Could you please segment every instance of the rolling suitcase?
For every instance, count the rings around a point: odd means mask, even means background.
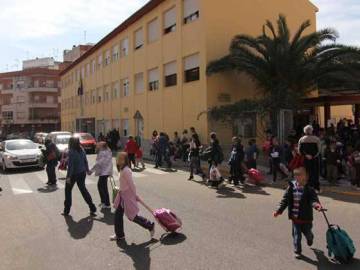
[[[349,263],[352,259],[354,255],[356,250],[354,244],[352,240],[346,232],[346,231],[342,230],[338,225],[330,224],[327,217],[325,213],[326,209],[325,208],[322,212],[326,221],[328,228],[326,235],[328,253],[329,257],[333,256],[339,262],[345,264]]]
[[[182,226],[182,222],[180,218],[175,215],[171,210],[164,208],[155,209],[155,210],[152,209],[142,201],[140,200],[139,199],[140,204],[142,204],[154,217],[162,228],[167,232],[174,233],[178,231]]]

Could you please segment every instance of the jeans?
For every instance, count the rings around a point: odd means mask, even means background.
[[[195,173],[201,175],[203,177],[205,177],[205,174],[204,174],[200,165],[200,158],[198,156],[194,156],[190,158],[190,177],[193,177],[194,173],[194,169],[195,171]]]
[[[101,203],[107,206],[110,206],[110,204],[108,188],[107,183],[108,177],[107,175],[105,176],[100,176],[98,180],[98,189],[101,201]]]
[[[51,164],[47,164],[46,169],[46,171],[48,179],[48,183],[52,184],[56,184],[56,181],[57,183],[55,168],[56,170],[56,165]]]
[[[162,165],[162,155],[160,151],[158,151],[156,152],[155,161],[155,167],[161,167]]]
[[[241,162],[240,164],[237,162],[233,162],[236,164],[231,164],[230,169],[230,182],[233,181],[234,185],[238,185],[239,184],[239,180],[242,184],[244,182],[243,171],[242,173]]]
[[[332,184],[336,183],[338,175],[338,169],[337,165],[332,164],[328,164],[326,165],[327,171],[327,180]]]
[[[90,209],[90,212],[96,212],[96,207],[93,202],[90,194],[86,188],[85,183],[86,176],[86,172],[84,172],[72,176],[70,179],[70,183],[66,183],[65,190],[64,212],[64,213],[68,214],[70,211],[72,203],[72,191],[73,187],[76,183],[85,201],[88,205]]]
[[[302,235],[303,233],[309,246],[310,245],[311,247],[313,240],[314,236],[312,232],[312,223],[306,223],[302,224],[294,223],[293,221],[292,230],[293,242],[294,248],[294,252],[296,253],[300,253],[302,252],[302,248],[301,243]]]
[[[116,210],[115,212],[114,221],[114,228],[117,238],[120,238],[125,236],[124,232],[123,219],[124,214],[124,210],[120,204]],[[149,230],[149,231],[153,229],[155,225],[154,223],[150,221],[143,217],[137,215],[134,219],[133,222],[137,224],[145,229]]]
[[[136,162],[135,153],[128,153],[128,156],[130,164],[130,169],[133,163],[134,167],[136,167]]]

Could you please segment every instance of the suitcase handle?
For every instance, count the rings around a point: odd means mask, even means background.
[[[117,187],[113,176],[109,176],[108,178],[110,183],[112,187],[112,189],[116,188]]]
[[[146,208],[154,217],[154,210],[150,207],[138,197],[138,200],[140,204],[144,206],[144,208]]]

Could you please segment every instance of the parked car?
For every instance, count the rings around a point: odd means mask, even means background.
[[[79,138],[81,146],[85,149],[85,151],[92,153],[95,153],[96,145],[96,141],[94,137],[91,134],[87,133],[74,133],[74,135],[72,136]]]
[[[14,140],[7,140],[0,143],[0,161],[2,170],[5,171],[9,169],[23,168],[30,167],[35,167],[44,168],[44,165],[42,161],[42,153],[37,144],[30,140],[24,139],[16,139]]]
[[[72,133],[67,131],[57,131],[49,133],[46,137],[46,139],[50,139],[54,144],[55,142],[55,140],[57,136],[62,135],[68,135],[72,136]]]
[[[34,142],[40,144],[44,144],[45,142],[45,138],[47,137],[48,133],[40,132],[39,133],[35,133],[34,138]]]

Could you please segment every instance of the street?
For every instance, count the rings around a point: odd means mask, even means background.
[[[249,185],[238,188],[227,186],[219,190],[208,188],[200,182],[200,178],[194,178],[199,182],[187,181],[188,173],[184,171],[168,172],[153,169],[152,164],[147,164],[148,169],[134,174],[138,194],[153,208],[165,207],[173,210],[183,220],[183,228],[180,234],[175,237],[166,235],[160,226],[156,227],[155,240],[150,240],[149,234],[137,225],[125,219],[126,243],[118,244],[109,241],[109,236],[113,234],[113,214],[109,211],[101,212],[98,208],[97,217],[93,218],[89,217],[88,207],[83,200],[77,187],[73,191],[73,206],[70,213],[71,217],[65,218],[60,214],[63,209],[64,191],[64,180],[58,181],[58,190],[45,189],[46,171],[26,170],[0,175],[0,186],[4,189],[0,196],[0,244],[0,269],[8,270],[23,269],[29,270],[124,269],[287,269],[295,270],[314,269],[360,269],[359,250],[352,265],[336,265],[328,260],[325,236],[327,227],[325,221],[320,213],[315,213],[314,228],[315,242],[312,248],[307,247],[303,240],[304,259],[300,260],[293,258],[292,248],[291,225],[285,213],[276,219],[271,216],[283,193],[282,189],[267,187],[256,187]],[[347,231],[354,241],[356,246],[360,249],[360,232],[359,228],[360,214],[360,197],[356,196],[339,197],[331,193],[320,196],[323,206],[329,209],[328,214],[331,222],[338,224]],[[86,183],[96,205],[100,203],[96,183],[96,176],[89,176]],[[141,207],[141,213],[147,217],[151,215]],[[94,163],[95,155],[89,157],[90,165]],[[58,177],[64,177],[65,173],[57,171]],[[118,183],[117,172],[115,178]]]

